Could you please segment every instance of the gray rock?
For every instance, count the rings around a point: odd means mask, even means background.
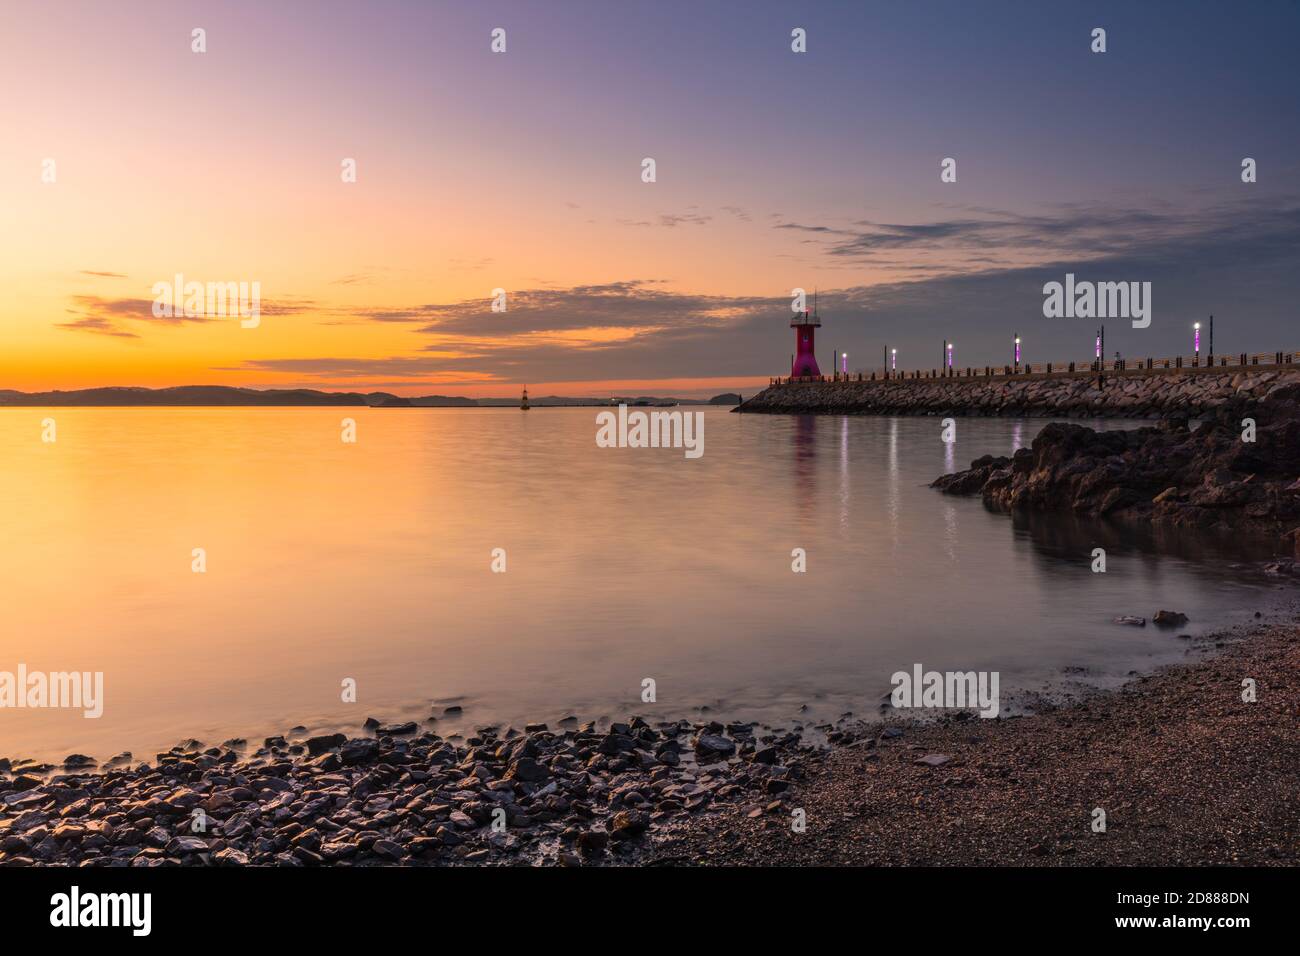
[[[551,777],[551,771],[544,765],[532,758],[524,757],[511,762],[506,775],[506,779],[516,779],[527,782],[541,782],[547,780]]]
[[[379,752],[379,745],[377,741],[361,738],[350,740],[342,746],[338,754],[340,762],[345,766],[349,766],[368,762],[376,758]]]
[[[404,858],[406,854],[401,846],[389,840],[377,840],[371,848],[372,852],[381,857],[396,862]]]
[[[207,840],[191,836],[176,836],[166,845],[166,851],[170,854],[188,854],[206,852],[210,849]]]
[[[695,741],[695,752],[697,760],[703,762],[712,762],[728,758],[735,754],[736,746],[734,742],[728,738],[715,734],[701,734]]]
[[[938,767],[947,763],[952,759],[949,755],[939,754],[930,754],[917,758],[913,763],[917,765],[922,765],[930,767]]]
[[[303,742],[310,756],[318,756],[337,747],[343,746],[347,741],[346,735],[339,733],[311,737]]]

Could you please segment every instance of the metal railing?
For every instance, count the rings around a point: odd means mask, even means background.
[[[966,378],[1007,379],[1031,376],[1044,377],[1057,377],[1119,373],[1178,371],[1195,371],[1208,372],[1223,369],[1258,368],[1300,365],[1300,351],[1206,356],[1198,355],[1135,359],[1094,359],[1081,362],[1055,363],[1023,363],[1015,365],[918,370],[886,370],[815,376],[771,377],[769,385],[824,383],[850,383],[880,381],[919,381],[952,378]]]

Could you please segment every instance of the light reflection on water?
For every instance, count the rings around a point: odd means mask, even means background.
[[[410,719],[461,701],[464,719],[438,721],[440,733],[565,716],[693,716],[699,711],[789,723],[806,703],[813,717],[872,712],[893,671],[911,667],[999,669],[1004,689],[1042,684],[1069,666],[1089,668],[1101,682],[1180,657],[1185,643],[1164,632],[1113,627],[1113,616],[1182,609],[1196,633],[1254,609],[1261,591],[1225,572],[1223,546],[1107,530],[1055,517],[1015,520],[926,487],[932,479],[985,453],[1006,454],[1031,440],[1043,422],[959,418],[956,444],[941,442],[939,419],[743,416],[709,408],[704,457],[689,461],[677,450],[598,449],[593,409],[117,409],[0,410],[0,445],[8,451],[1,478],[0,669],[104,670],[105,717],[87,721],[63,711],[0,710],[0,756],[56,757],[79,751],[103,758],[124,748],[146,756],[191,735],[210,744],[238,734],[255,741],[298,724],[357,732],[366,716]],[[58,417],[59,443],[42,445],[38,422],[49,413]],[[1089,573],[1092,547],[1108,548],[1108,574]],[[358,421],[357,445],[338,441],[344,415]],[[208,574],[190,572],[193,547],[208,549]],[[340,702],[341,680],[357,680],[359,703]],[[658,702],[640,703],[642,678],[656,678]],[[508,551],[508,573],[490,573],[495,547]],[[807,550],[808,572],[791,573],[793,548]]]

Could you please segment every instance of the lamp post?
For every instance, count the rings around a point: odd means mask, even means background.
[[[1214,318],[1212,313],[1209,318],[1208,341],[1208,345],[1209,365],[1213,366],[1214,362]]]
[[[841,353],[842,373],[847,376],[847,352]]]
[[[950,377],[953,373],[953,343],[949,342],[946,342],[947,358],[947,372]]]
[[[1201,326],[1200,322],[1194,322],[1194,365],[1199,365],[1200,337],[1200,330]]]
[[[896,364],[897,348],[891,350],[891,367],[890,365],[891,372],[896,372]]]
[[[1014,357],[1015,371],[1019,373],[1019,368],[1021,353],[1021,340],[1017,333],[1014,339]]]

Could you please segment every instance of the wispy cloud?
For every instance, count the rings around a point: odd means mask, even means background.
[[[153,314],[153,300],[138,298],[113,298],[94,295],[75,295],[70,297],[70,308],[66,311],[80,318],[71,322],[56,323],[57,326],[66,330],[118,336],[125,338],[140,338],[124,322],[142,322],[174,326],[189,323],[200,323],[208,320],[203,317],[186,317],[181,313],[156,318]]]
[[[652,220],[637,220],[621,219],[617,220],[621,225],[639,227],[651,227],[674,228],[680,225],[704,226],[713,221],[714,216],[698,211],[693,206],[688,211],[681,213],[669,213],[661,214]]]
[[[58,327],[72,331],[77,331],[123,338],[140,338],[137,334],[121,328],[115,325],[112,320],[102,316],[89,315],[70,322],[56,323]]]
[[[66,330],[118,336],[125,338],[140,338],[139,333],[132,330],[130,323],[177,327],[225,320],[202,315],[188,316],[181,310],[173,310],[171,315],[156,316],[153,311],[154,300],[135,297],[109,297],[85,294],[70,295],[68,313],[78,317],[75,321],[54,323],[58,327]],[[285,298],[277,300],[262,300],[258,309],[263,317],[296,315],[314,311],[317,303],[308,298]]]
[[[1085,261],[1109,257],[1139,257],[1217,236],[1225,240],[1248,236],[1255,239],[1279,225],[1285,242],[1289,213],[1294,213],[1298,199],[1292,198],[1260,210],[1258,204],[1246,200],[1187,210],[1156,203],[1144,208],[1120,207],[1096,202],[1061,204],[1033,214],[973,207],[961,210],[962,215],[909,224],[862,219],[820,224],[782,219],[773,228],[805,234],[828,260],[870,266],[889,266],[914,275],[968,275],[992,268],[1009,270],[1054,261]]]
[[[402,379],[423,379],[443,369],[437,357],[396,356],[375,358],[341,357],[317,357],[258,359],[246,361],[237,366],[214,367],[214,371],[245,371],[286,372],[321,378],[341,379],[346,378],[364,378],[379,375]]]

